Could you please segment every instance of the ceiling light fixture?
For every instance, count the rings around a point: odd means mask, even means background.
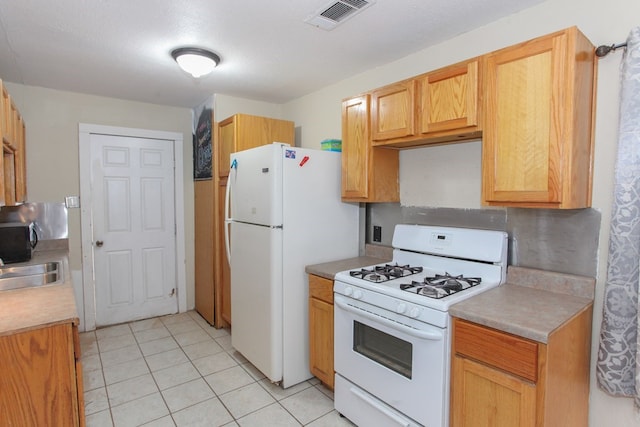
[[[182,69],[196,78],[209,74],[220,63],[220,57],[211,51],[205,49],[193,47],[183,47],[174,49],[170,54]]]

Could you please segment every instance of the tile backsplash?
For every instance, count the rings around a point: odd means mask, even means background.
[[[509,235],[509,264],[524,267],[593,277],[597,276],[597,255],[601,216],[599,212],[593,209],[559,210],[543,209],[501,208],[471,209],[412,207],[401,206],[397,203],[386,203],[382,204],[366,204],[366,244],[390,246],[395,225],[401,223],[474,228],[507,231]],[[382,226],[381,242],[373,242],[373,226]]]

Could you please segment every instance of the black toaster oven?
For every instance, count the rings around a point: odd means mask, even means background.
[[[29,224],[19,223],[0,223],[0,258],[5,263],[13,263],[29,261],[32,255],[32,245],[31,230]]]

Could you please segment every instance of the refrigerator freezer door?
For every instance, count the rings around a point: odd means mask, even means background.
[[[281,381],[283,374],[282,317],[283,310],[282,285],[282,229],[235,222],[231,222],[231,288],[232,346],[237,350],[272,381]]]
[[[282,144],[271,144],[231,154],[231,170],[229,175],[231,207],[230,217],[235,221],[264,225],[277,226],[282,225],[282,161],[281,157],[282,149]]]

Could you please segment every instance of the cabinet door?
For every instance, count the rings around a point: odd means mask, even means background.
[[[369,95],[364,95],[344,101],[342,105],[342,136],[343,140],[342,149],[342,198],[347,199],[366,199],[369,194],[369,187],[368,183],[369,171],[370,139],[369,114]]]
[[[333,314],[333,281],[328,279],[313,275],[309,275],[309,326],[310,358],[310,369],[313,374],[329,387],[333,389],[334,385],[334,356],[333,351],[334,347]]]
[[[17,202],[23,202],[27,199],[26,176],[26,153],[25,126],[22,117],[19,117],[17,124],[17,132],[15,160],[15,198]]]
[[[84,404],[84,395],[83,372],[81,358],[81,348],[78,328],[77,324],[73,324],[72,328],[73,334],[73,343],[75,363],[76,388],[77,396],[76,410],[78,411],[79,427],[85,427],[86,423]]]
[[[222,178],[229,176],[230,162],[230,157],[231,153],[235,152],[236,127],[235,126],[234,118],[231,117],[219,123],[218,130],[218,141],[217,154],[218,176]]]
[[[334,341],[334,337],[333,328],[334,324],[333,313],[333,305],[316,298],[309,298],[309,317],[310,369],[313,374],[329,387],[333,389],[334,385],[334,359],[333,355]]]
[[[4,157],[4,145],[5,135],[8,133],[6,109],[9,104],[5,101],[9,99],[8,93],[1,80],[0,81],[0,152],[3,154],[2,161],[0,161],[0,206],[5,205],[5,188]]]
[[[13,144],[13,114],[12,101],[10,96],[5,86],[3,84],[2,89],[2,98],[0,101],[2,104],[2,116],[0,117],[2,126],[2,136],[3,142],[9,144]]]
[[[3,147],[3,171],[4,177],[3,181],[4,185],[4,203],[9,206],[15,205],[16,199],[16,184],[15,180],[16,176],[15,163],[15,151],[12,146],[5,144]]]
[[[214,205],[215,189],[213,180],[194,181],[194,201],[196,238],[195,239],[195,283],[194,287],[195,293],[195,309],[201,316],[211,324],[214,324],[214,290],[215,282],[214,271],[215,241],[213,237],[216,235],[215,224]]]
[[[72,329],[70,324],[62,324],[7,336],[0,337],[0,364],[3,368],[0,383],[0,425],[31,426],[77,426],[80,422],[80,414],[78,406],[78,387],[75,368],[74,345],[72,341]]]
[[[563,73],[566,63],[566,35],[562,33],[553,37],[545,37],[488,55],[485,61],[486,82],[485,93],[485,117],[483,147],[483,188],[484,200],[490,202],[519,202],[560,203],[562,199],[562,179],[561,175],[563,142],[566,137],[561,119],[568,112],[562,111],[566,101],[567,82]]]
[[[453,357],[451,393],[451,427],[532,427],[536,426],[536,388],[534,384],[466,358],[457,355]]]
[[[415,107],[416,81],[412,79],[400,82],[377,89],[371,92],[371,115],[372,141],[381,141],[415,135]]]
[[[424,134],[442,131],[456,130],[474,127],[479,125],[478,110],[479,80],[478,59],[455,65],[427,74],[420,78],[420,98],[421,102],[420,117],[420,131]]]

